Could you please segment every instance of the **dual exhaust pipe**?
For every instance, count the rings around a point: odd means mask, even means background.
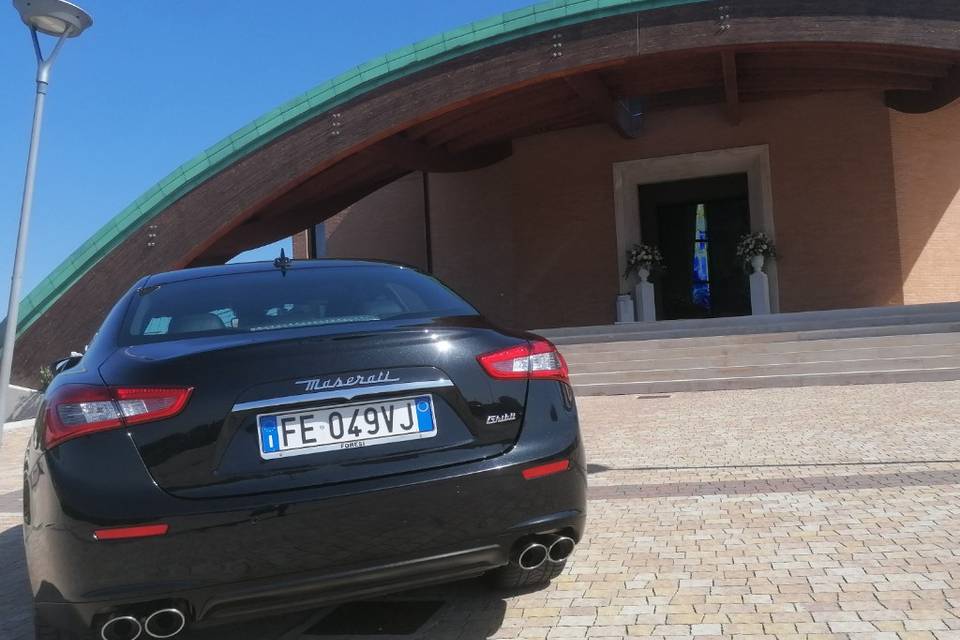
[[[520,544],[513,558],[514,563],[525,571],[533,571],[548,562],[558,564],[566,560],[572,553],[576,544],[574,540],[567,536],[550,535],[538,537],[530,541]]]
[[[143,635],[154,639],[161,640],[172,638],[180,633],[186,625],[186,618],[183,612],[176,608],[164,608],[153,612],[141,621],[135,617],[129,615],[113,617],[106,621],[101,628],[100,633],[102,640],[136,640]]]

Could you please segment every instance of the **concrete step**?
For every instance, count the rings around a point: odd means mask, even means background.
[[[838,373],[785,374],[704,379],[678,379],[642,382],[601,383],[576,386],[576,394],[581,395],[656,394],[739,389],[780,388],[784,387],[900,383],[960,380],[960,368],[947,368],[939,369],[916,369],[877,371],[871,369]]]
[[[840,328],[782,331],[763,333],[735,333],[719,335],[648,338],[640,340],[621,337],[614,341],[567,342],[554,340],[565,354],[575,355],[581,353],[619,352],[626,350],[672,349],[677,348],[715,346],[730,346],[750,344],[842,339],[864,337],[895,336],[915,335],[932,333],[947,334],[960,332],[960,321],[916,324],[901,324],[866,326],[855,326]]]
[[[560,350],[571,366],[598,363],[612,363],[634,360],[693,357],[703,358],[736,354],[767,354],[850,349],[887,348],[907,346],[947,346],[960,344],[960,332],[954,333],[940,333],[872,336],[813,340],[763,341],[717,344],[712,340],[707,344],[706,339],[696,340],[691,339],[676,346],[669,346],[667,341],[639,341],[623,343],[606,343],[599,345],[585,345],[584,350],[575,345],[561,346]],[[619,345],[616,350],[606,349],[610,345]]]
[[[924,322],[907,322],[900,318],[872,318],[866,319],[846,318],[829,323],[795,323],[789,322],[758,325],[738,325],[726,327],[702,327],[695,329],[651,329],[638,332],[615,331],[566,336],[554,336],[549,333],[543,335],[558,345],[583,344],[599,344],[612,342],[639,341],[716,337],[721,338],[744,335],[766,335],[807,333],[817,331],[826,334],[832,331],[850,331],[861,332],[861,335],[883,335],[897,327],[900,333],[909,333],[916,330],[911,327],[943,327],[935,331],[952,331],[960,327],[960,318],[950,316],[932,316],[912,317],[911,320],[924,320]],[[874,329],[872,334],[866,332]],[[919,332],[927,332],[923,328]]]
[[[742,378],[762,378],[787,374],[798,375],[840,374],[844,373],[942,369],[960,368],[960,355],[945,355],[941,356],[884,358],[874,358],[859,360],[833,360],[792,363],[788,362],[769,364],[717,367],[666,368],[628,371],[613,371],[589,373],[571,373],[571,381],[576,389],[590,385],[683,380],[704,380]]]
[[[600,362],[569,362],[572,376],[586,374],[643,371],[670,370],[678,371],[705,368],[711,369],[749,366],[803,364],[807,363],[880,360],[888,360],[898,358],[960,356],[960,339],[946,344],[912,344],[888,346],[841,347],[830,349],[802,349],[772,352],[752,352],[733,349],[724,349],[725,353],[706,355],[699,353],[688,355],[677,355],[673,351],[692,351],[688,350],[663,350],[659,358],[654,354],[640,354],[644,357]],[[810,343],[778,343],[779,347],[808,347]]]
[[[559,346],[570,366],[572,384],[579,395],[649,393],[838,384],[857,384],[960,379],[960,303],[814,312],[699,320],[689,320],[597,327],[576,327],[542,332]]]
[[[565,342],[595,339],[606,341],[612,339],[638,339],[653,338],[663,334],[722,335],[733,333],[758,333],[823,328],[838,328],[850,326],[874,326],[886,324],[925,324],[933,322],[960,322],[960,302],[921,305],[894,306],[805,312],[786,313],[763,316],[744,316],[721,318],[661,321],[653,323],[629,323],[617,325],[586,326],[545,329],[536,331],[552,340]]]

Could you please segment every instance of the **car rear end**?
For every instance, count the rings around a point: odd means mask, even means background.
[[[82,363],[55,378],[38,422],[25,480],[25,541],[39,615],[63,628],[116,631],[118,639],[160,612],[145,631],[160,636],[174,628],[181,613],[187,626],[215,623],[477,575],[509,563],[533,545],[579,540],[583,528],[586,480],[575,405],[562,358],[545,339],[495,328],[440,283],[412,270],[380,263],[304,263],[283,270],[264,265],[188,271],[147,278],[118,303]],[[570,551],[562,543],[554,548],[558,561]]]

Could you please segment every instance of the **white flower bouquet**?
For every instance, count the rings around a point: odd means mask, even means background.
[[[739,240],[736,249],[736,255],[744,265],[749,264],[752,258],[756,256],[761,256],[765,258],[772,258],[776,257],[776,250],[770,238],[764,232],[752,232],[743,235]]]
[[[627,251],[627,267],[623,278],[627,278],[632,273],[636,273],[641,269],[645,269],[652,272],[663,268],[663,257],[661,252],[656,246],[645,244],[635,244],[632,248]]]

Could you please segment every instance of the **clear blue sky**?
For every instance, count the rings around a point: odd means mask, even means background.
[[[210,0],[74,0],[94,16],[94,26],[79,38],[67,42],[54,68],[43,128],[35,201],[22,295],[26,294],[94,231],[175,167],[278,104],[351,67],[376,56],[466,23],[530,4],[530,0],[364,0],[344,3],[327,0],[233,0],[217,2]],[[9,0],[0,0],[0,305],[0,317],[5,317],[33,104],[35,67],[29,34]],[[272,246],[253,255],[276,255]]]

